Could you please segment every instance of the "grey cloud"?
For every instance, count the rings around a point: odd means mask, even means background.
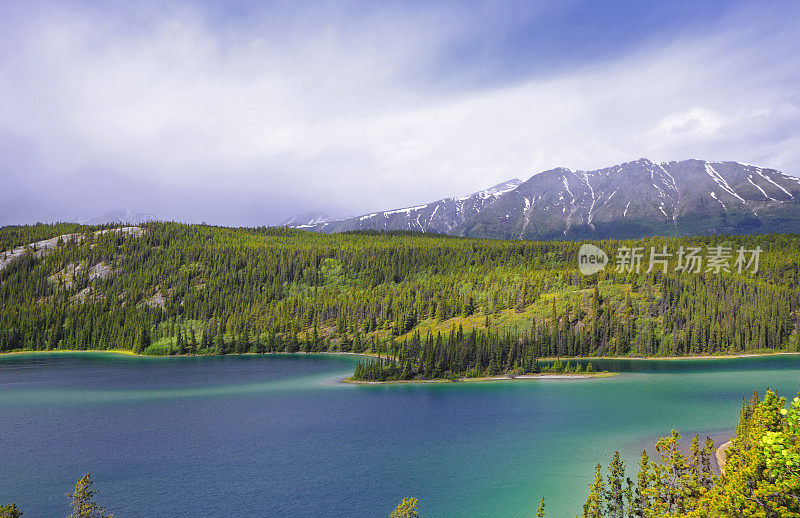
[[[235,225],[274,224],[292,213],[315,209],[342,215],[410,205],[475,190],[560,165],[588,170],[644,156],[657,160],[696,158],[755,162],[798,175],[800,120],[796,92],[800,90],[800,52],[796,52],[800,20],[768,13],[748,13],[707,34],[680,34],[669,45],[643,49],[605,62],[522,80],[514,84],[449,93],[413,87],[418,61],[434,56],[461,25],[437,33],[435,16],[420,22],[432,33],[409,39],[402,21],[372,17],[360,32],[309,31],[294,39],[272,27],[253,26],[221,34],[194,12],[179,9],[126,26],[123,13],[92,12],[90,17],[62,8],[37,12],[27,25],[0,35],[0,224],[71,218],[120,207],[146,210],[168,219]]]

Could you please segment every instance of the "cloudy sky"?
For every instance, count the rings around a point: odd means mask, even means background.
[[[49,2],[0,0],[0,225],[74,219],[120,207],[148,211],[164,219],[232,225],[271,225],[294,213],[320,208],[336,215],[352,215],[464,194],[516,177],[523,179],[554,166],[591,169],[645,157],[655,160],[698,158],[756,163],[800,176],[800,4],[796,2],[713,2],[701,0],[667,2],[550,0],[510,2],[428,1],[301,1],[271,2],[93,1]]]

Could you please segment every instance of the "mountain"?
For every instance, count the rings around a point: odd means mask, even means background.
[[[479,237],[542,239],[625,238],[655,235],[704,235],[722,233],[800,232],[800,180],[771,169],[734,162],[708,162],[697,160],[656,163],[641,158],[636,161],[593,171],[574,171],[564,168],[553,169],[534,176],[456,229],[455,234]]]
[[[137,225],[160,219],[152,214],[136,210],[126,209],[113,209],[86,219],[79,222],[88,225],[96,225],[112,223],[123,223]]]
[[[517,188],[522,182],[518,179],[512,179],[489,188],[466,196],[441,199],[424,205],[371,213],[360,216],[308,225],[288,225],[297,228],[303,228],[326,233],[360,230],[414,230],[423,232],[450,233],[456,228],[475,216],[501,196]]]
[[[557,168],[539,173],[522,183],[514,180],[464,198],[449,198],[422,206],[376,213],[310,227],[321,232],[373,229],[406,229],[482,238],[518,239],[580,239],[631,238],[655,235],[677,236],[728,233],[744,234],[774,232],[800,232],[800,179],[769,168],[735,162],[713,162],[690,160],[657,163],[642,159],[592,171]]]
[[[304,228],[311,227],[330,221],[331,217],[327,213],[320,211],[312,211],[294,215],[282,221],[279,225],[283,227]]]

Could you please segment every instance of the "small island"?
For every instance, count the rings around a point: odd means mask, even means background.
[[[481,370],[474,366],[470,369],[462,372],[426,370],[424,366],[418,367],[408,361],[404,362],[392,357],[379,357],[358,362],[353,376],[346,378],[342,382],[360,384],[385,383],[422,383],[469,382],[550,379],[582,379],[613,376],[616,374],[605,371],[597,373],[592,362],[585,363],[585,360],[563,361],[559,359],[541,364],[535,357],[532,362],[517,366],[511,370],[500,373],[493,373],[487,370]]]

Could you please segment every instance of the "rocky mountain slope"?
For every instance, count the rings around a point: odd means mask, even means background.
[[[349,230],[416,230],[466,236],[511,239],[542,239],[629,238],[653,235],[701,235],[724,233],[800,232],[800,179],[768,168],[734,162],[712,162],[690,160],[656,163],[646,159],[639,160],[592,171],[575,171],[565,168],[552,169],[533,176],[525,182],[513,180],[467,197],[443,199],[426,205],[376,213],[303,227],[320,232],[339,232]]]
[[[477,215],[501,196],[517,188],[522,182],[516,178],[466,196],[441,199],[434,202],[422,205],[372,213],[341,220],[329,221],[311,225],[286,225],[327,233],[357,230],[412,230],[424,232],[451,233],[458,227]]]
[[[331,218],[327,213],[320,211],[312,211],[294,215],[282,221],[279,225],[283,227],[303,228],[307,228],[327,222],[331,220]]]
[[[127,224],[138,225],[153,221],[161,219],[153,214],[137,210],[127,209],[114,209],[93,216],[80,221],[81,224],[90,225],[115,224]]]

